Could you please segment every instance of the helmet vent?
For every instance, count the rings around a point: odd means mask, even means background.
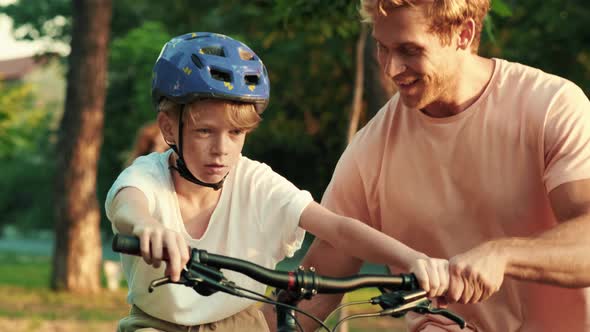
[[[231,82],[231,76],[229,73],[225,72],[216,69],[212,69],[210,70],[211,76],[212,78],[220,81],[227,82]]]
[[[245,81],[247,85],[258,85],[259,81],[259,76],[257,75],[246,75],[245,77]]]
[[[217,56],[224,57],[226,56],[223,47],[219,46],[208,46],[210,47],[205,47],[200,50],[200,51],[202,54],[213,55]]]
[[[202,69],[204,66],[200,59],[196,54],[192,54],[191,57],[192,60],[195,65],[200,69]]]
[[[255,55],[251,51],[240,48],[239,51],[239,55],[242,60],[246,60],[247,61],[251,60],[255,60]]]

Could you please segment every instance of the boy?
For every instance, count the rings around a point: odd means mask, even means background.
[[[252,307],[251,301],[220,294],[203,297],[183,286],[171,285],[160,287],[152,294],[147,293],[149,282],[165,273],[176,281],[189,257],[188,247],[199,247],[210,252],[244,259],[271,268],[300,247],[305,229],[347,253],[374,262],[400,266],[415,273],[421,285],[432,296],[441,296],[448,286],[447,261],[429,258],[356,220],[336,215],[314,202],[310,194],[299,189],[265,165],[240,155],[246,135],[259,124],[260,116],[269,101],[269,81],[265,67],[255,53],[246,45],[223,35],[208,33],[191,33],[174,38],[165,45],[155,65],[152,86],[152,98],[158,110],[157,120],[164,139],[173,149],[139,158],[119,176],[109,192],[105,206],[114,231],[139,236],[145,265],[138,257],[122,256],[122,262],[129,285],[128,301],[132,304],[131,314],[120,322],[118,331],[134,331],[147,328],[169,331],[188,331],[201,328],[222,331],[260,331],[269,330],[260,311]],[[264,286],[240,274],[229,271],[225,274],[241,286],[263,293]],[[161,266],[163,247],[169,256],[165,272]]]

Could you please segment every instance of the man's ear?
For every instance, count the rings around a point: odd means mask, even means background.
[[[458,33],[457,49],[470,50],[471,46],[473,42],[475,34],[475,22],[472,18],[468,18],[459,28]]]
[[[158,112],[157,119],[158,124],[163,137],[166,142],[170,145],[175,145],[176,143],[175,126],[175,122],[171,118],[166,112]]]

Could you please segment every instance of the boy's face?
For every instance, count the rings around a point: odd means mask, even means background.
[[[377,43],[378,60],[387,77],[392,79],[399,91],[402,102],[408,107],[422,109],[435,102],[453,86],[452,80],[457,67],[456,58],[456,52],[453,47],[453,42],[445,47],[438,36],[429,31],[429,20],[425,17],[422,5],[415,7],[401,7],[388,11],[387,16],[377,13],[374,18],[373,35]]]
[[[246,133],[243,129],[233,127],[226,119],[225,114],[231,106],[227,103],[217,100],[202,100],[187,107],[185,111],[189,111],[193,114],[185,114],[183,134],[183,155],[188,168],[198,179],[207,183],[216,183],[222,180],[227,173],[233,168],[239,159],[245,141]],[[178,128],[176,123],[176,139],[178,134]]]

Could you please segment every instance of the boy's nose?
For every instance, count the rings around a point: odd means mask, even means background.
[[[228,153],[230,141],[229,142],[229,137],[226,136],[228,135],[219,135],[216,139],[212,147],[211,152],[216,155],[225,155]]]

